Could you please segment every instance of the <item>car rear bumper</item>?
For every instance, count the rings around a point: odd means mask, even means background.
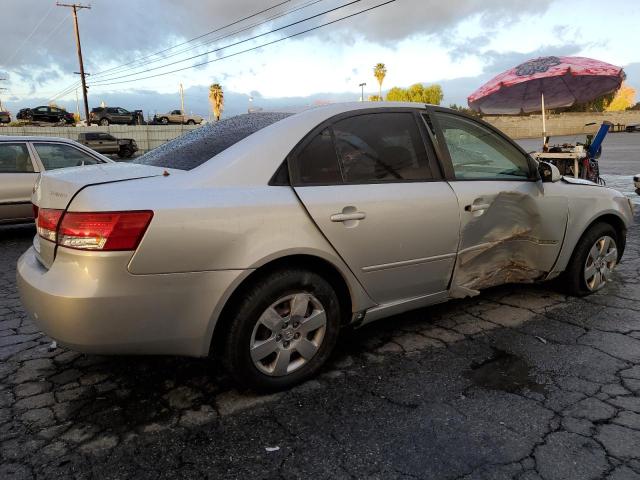
[[[247,271],[239,270],[147,275],[132,275],[126,269],[131,256],[131,252],[89,253],[60,248],[52,267],[48,270],[38,261],[33,246],[19,258],[17,269],[17,282],[23,305],[40,329],[60,343],[80,352],[106,354],[159,354],[197,356],[207,356],[215,321],[233,285],[246,275]]]

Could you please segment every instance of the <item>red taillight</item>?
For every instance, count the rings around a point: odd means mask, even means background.
[[[137,247],[149,224],[153,215],[152,211],[129,211],[127,212],[98,212],[94,213],[74,212],[67,212],[62,219],[57,236],[58,245],[70,248],[85,250],[116,251],[121,250],[135,250]]]
[[[43,238],[56,243],[56,233],[59,221],[64,211],[55,209],[44,209],[34,210],[34,213],[37,214],[37,230],[39,235]]]

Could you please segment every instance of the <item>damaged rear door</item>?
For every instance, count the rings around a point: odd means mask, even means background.
[[[560,252],[567,224],[568,202],[566,196],[545,192],[544,184],[538,180],[535,165],[522,150],[496,131],[481,123],[464,116],[436,110],[432,114],[437,132],[437,142],[445,168],[449,170],[450,184],[458,198],[461,211],[460,240],[451,289],[452,296],[459,297],[477,294],[479,290],[504,283],[530,282],[542,279],[552,268]]]

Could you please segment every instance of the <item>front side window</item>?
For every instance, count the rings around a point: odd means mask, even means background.
[[[346,183],[370,183],[415,180],[429,180],[433,178],[424,144],[412,112],[390,112],[359,115],[336,122],[333,126],[335,142],[343,177]]]
[[[37,107],[35,111],[39,113],[47,113],[49,109],[46,107],[39,107],[38,109]]]
[[[451,158],[456,179],[463,180],[467,179],[480,180],[485,179],[510,180],[520,180],[530,178],[530,167],[526,157],[519,149],[487,128],[478,123],[460,116],[439,112],[435,114],[442,130],[445,142]]]
[[[10,144],[0,143],[0,173],[33,173],[34,171],[32,163],[27,148],[25,144]]]
[[[77,166],[98,164],[102,162],[84,152],[69,145],[62,144],[34,143],[35,148],[45,169],[50,170]]]

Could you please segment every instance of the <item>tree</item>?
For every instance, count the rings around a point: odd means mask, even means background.
[[[379,84],[379,98],[382,99],[382,85],[385,77],[387,73],[387,70],[385,64],[381,63],[379,63],[374,66],[373,71],[374,75],[377,80]]]
[[[634,105],[636,92],[634,88],[623,83],[620,89],[616,93],[612,100],[608,104],[605,109],[605,111],[622,111],[632,107]]]
[[[379,95],[375,94],[376,95],[371,95],[368,97],[368,101],[381,101],[383,100]]]
[[[209,99],[216,121],[219,121],[224,108],[224,95],[223,90],[220,84],[214,82],[209,88]]]
[[[470,108],[462,106],[463,105],[458,105],[454,103],[449,105],[449,108],[471,116],[480,117],[481,115],[480,113]]]
[[[435,105],[439,105],[443,98],[443,94],[441,86],[436,84],[425,87],[422,83],[417,83],[406,89],[398,87],[391,88],[387,94],[386,99],[388,101],[396,101],[407,102],[426,103]]]

